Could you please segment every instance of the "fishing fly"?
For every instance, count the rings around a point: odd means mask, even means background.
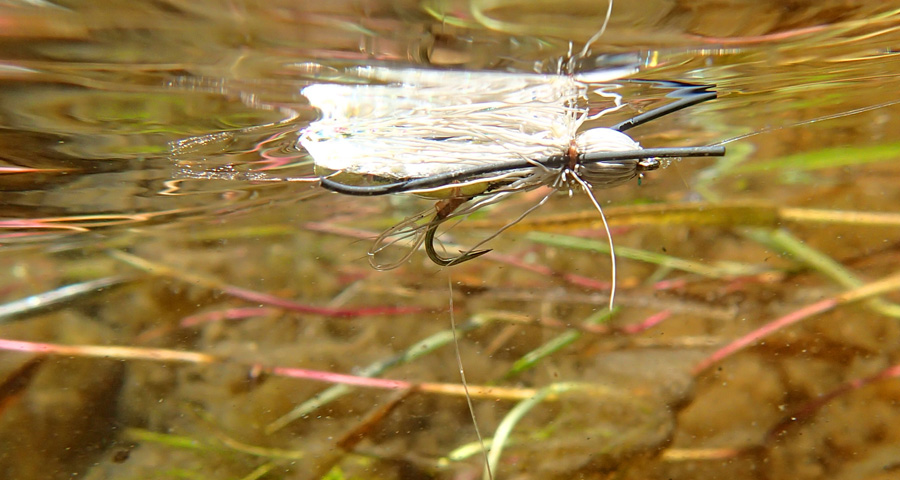
[[[476,247],[448,259],[437,252],[434,244],[437,227],[447,220],[474,212],[511,194],[549,185],[553,191],[515,221],[542,205],[554,191],[585,191],[602,217],[602,208],[591,190],[618,186],[666,165],[671,158],[725,155],[723,146],[643,148],[624,131],[717,96],[711,86],[673,82],[630,80],[668,88],[674,101],[611,126],[579,131],[585,122],[622,108],[621,97],[608,82],[632,73],[627,67],[591,72],[586,76],[403,69],[370,66],[353,69],[350,74],[378,85],[313,84],[301,92],[322,115],[301,132],[300,143],[312,156],[323,188],[348,195],[367,196],[407,193],[438,199],[435,209],[410,218],[382,234],[369,252],[370,261],[378,269],[394,268],[423,244],[429,259],[441,266],[455,265],[489,252]],[[413,236],[412,248],[398,261],[387,265],[376,260],[376,254],[399,239]],[[613,100],[611,106],[591,115],[586,101],[592,84],[597,95]]]
[[[610,106],[591,115],[588,98],[591,84],[575,76],[406,69],[398,70],[371,66],[357,68],[350,73],[370,83],[358,85],[316,84],[303,88],[302,93],[322,115],[301,132],[300,144],[312,155],[323,188],[348,195],[369,196],[408,193],[438,199],[435,209],[411,217],[383,233],[369,252],[370,262],[377,268],[390,268],[409,258],[422,243],[429,258],[440,266],[456,265],[489,252],[477,248],[545,203],[556,191],[584,191],[602,218],[610,244],[611,278],[610,309],[614,302],[616,278],[615,256],[609,227],[593,190],[617,186],[664,166],[671,158],[725,155],[723,146],[644,148],[624,131],[717,96],[710,86],[665,82],[647,82],[668,88],[675,101],[610,126],[581,130],[584,123],[623,107],[622,98],[608,82],[633,72],[626,68],[591,72],[595,94],[613,101]],[[531,190],[546,185],[551,191],[512,222],[478,244],[454,257],[447,258],[436,252],[435,237],[438,226],[452,218],[466,215],[515,193]],[[413,237],[412,246],[400,261],[385,265],[375,260],[378,253],[401,238]],[[482,442],[486,478],[492,478],[490,460]],[[477,436],[482,443],[470,396],[466,393]],[[464,387],[466,383],[457,345],[457,362]],[[455,335],[451,296],[451,324]]]

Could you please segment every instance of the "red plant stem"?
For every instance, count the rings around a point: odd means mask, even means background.
[[[278,376],[313,380],[331,383],[373,388],[390,389],[396,390],[413,388],[415,384],[410,382],[395,380],[356,376],[330,372],[288,367],[274,367],[268,370],[271,373]]]
[[[218,290],[235,297],[255,303],[272,306],[291,311],[318,315],[330,317],[347,318],[378,315],[392,315],[416,313],[426,310],[420,307],[402,307],[386,306],[351,308],[339,308],[321,307],[304,304],[272,295],[235,286],[199,275],[187,273],[168,266],[150,261],[141,257],[117,250],[108,251],[112,257],[151,274],[169,277],[188,283],[192,283],[213,290]]]
[[[278,313],[282,311],[279,309],[263,307],[248,307],[244,308],[235,308],[206,312],[185,317],[179,322],[179,327],[186,328],[193,327],[204,323],[221,321],[226,320],[240,320],[248,318],[279,314]]]
[[[225,364],[230,362],[225,358],[203,353],[163,349],[117,346],[77,345],[66,345],[5,339],[0,339],[0,350],[13,351],[43,355],[104,358],[118,360],[141,360],[198,364]],[[419,383],[388,379],[374,378],[291,367],[271,367],[258,363],[242,364],[250,371],[259,371],[279,376],[371,388],[394,390],[410,389],[418,391],[447,395],[462,396],[466,394],[466,390],[462,385],[424,382]],[[469,385],[468,390],[473,397],[518,400],[532,397],[536,393],[534,389],[521,388]]]
[[[839,304],[838,300],[833,297],[804,307],[767,324],[732,342],[713,353],[694,367],[692,371],[692,375],[697,375],[714,364],[780,329],[793,324],[810,316],[830,310]]]
[[[639,333],[649,329],[657,325],[671,316],[671,311],[667,310],[663,310],[647,318],[642,322],[621,327],[620,332],[631,335]]]
[[[692,369],[692,374],[697,375],[714,364],[774,332],[811,316],[831,310],[840,305],[874,297],[900,288],[900,273],[896,273],[881,279],[844,292],[833,297],[809,305],[777,319],[759,328],[721,348],[702,361]]]
[[[321,307],[303,304],[268,294],[230,285],[222,285],[218,287],[226,294],[252,302],[268,305],[291,311],[338,318],[348,318],[381,315],[393,315],[419,313],[426,309],[419,307],[403,307],[385,306],[350,308],[337,308]]]
[[[810,418],[824,406],[836,398],[847,393],[861,388],[877,381],[900,377],[900,363],[887,368],[873,375],[867,377],[855,379],[843,384],[837,388],[816,398],[802,406],[801,408],[783,419],[770,429],[766,436],[767,443],[773,440],[788,429],[792,425]]]

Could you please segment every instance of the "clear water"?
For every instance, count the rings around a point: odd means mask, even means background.
[[[376,234],[433,203],[408,197],[354,198],[328,193],[309,183],[310,159],[297,144],[297,132],[317,115],[298,92],[307,84],[340,80],[343,67],[370,64],[510,71],[556,71],[559,59],[594,35],[607,14],[603,2],[317,2],[165,1],[149,2],[0,2],[0,302],[19,309],[0,318],[0,339],[85,347],[101,345],[132,348],[90,356],[87,348],[44,357],[9,350],[0,354],[0,469],[7,478],[358,478],[473,478],[481,474],[481,456],[445,460],[456,448],[477,441],[464,400],[458,395],[360,388],[290,421],[281,419],[330,384],[272,373],[254,377],[252,366],[292,367],[355,375],[448,328],[449,274],[457,323],[486,322],[462,335],[460,345],[469,383],[527,389],[581,387],[531,408],[506,443],[495,478],[823,478],[890,478],[895,469],[900,417],[891,380],[875,381],[803,416],[814,400],[852,381],[878,374],[896,362],[900,336],[891,306],[856,302],[813,317],[770,336],[695,376],[690,370],[713,351],[767,322],[853,287],[897,272],[900,133],[899,2],[617,2],[607,30],[592,48],[609,59],[638,57],[645,65],[635,77],[715,84],[720,98],[630,131],[644,146],[703,145],[759,132],[729,144],[726,158],[682,161],[635,184],[601,192],[619,252],[619,310],[607,326],[565,330],[588,320],[608,301],[609,261],[607,254],[548,244],[547,231],[604,245],[603,230],[586,197],[556,196],[530,219],[491,242],[492,255],[449,269],[438,269],[419,253],[399,269],[381,273],[370,268],[365,254]],[[452,228],[442,241],[470,246],[532,206],[541,191],[511,199]],[[453,349],[449,345],[380,374],[408,382],[459,384]],[[474,402],[481,432],[489,438],[518,401],[495,393]],[[22,307],[16,300],[99,278],[116,284],[51,303],[46,296]],[[524,355],[561,335],[579,336],[572,344],[521,372],[506,375]],[[622,116],[657,106],[661,93],[634,87]],[[633,259],[627,248],[670,256],[712,269]],[[785,254],[787,234],[834,264]],[[289,309],[236,287],[315,307]],[[208,353],[216,358],[158,360],[173,351]],[[644,331],[634,327],[659,313],[669,317]],[[223,314],[196,324],[196,314]]]

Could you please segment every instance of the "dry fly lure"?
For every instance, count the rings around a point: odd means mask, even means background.
[[[434,237],[438,225],[451,218],[463,216],[514,193],[545,186],[570,192],[583,189],[603,215],[592,189],[611,188],[666,165],[670,158],[724,155],[724,146],[711,146],[644,149],[624,131],[684,108],[716,97],[710,86],[669,82],[630,80],[626,81],[650,83],[670,89],[671,103],[608,127],[594,128],[579,132],[583,124],[624,106],[614,84],[606,83],[632,73],[634,69],[624,68],[595,71],[583,76],[492,72],[476,72],[358,67],[347,73],[370,83],[361,85],[313,84],[301,92],[322,115],[301,132],[300,143],[313,158],[322,187],[344,194],[366,196],[406,193],[440,199],[435,209],[410,218],[381,235],[368,254],[374,267],[387,270],[404,261],[424,242],[429,259],[442,266],[454,265],[486,253],[477,246],[450,259],[435,252]],[[412,238],[413,248],[399,261],[383,265],[375,259],[376,253],[404,238]],[[591,116],[586,103],[590,91],[613,102],[610,107]],[[519,220],[545,202],[550,194],[515,220]]]

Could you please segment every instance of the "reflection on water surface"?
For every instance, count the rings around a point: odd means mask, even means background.
[[[448,337],[449,274],[463,360],[482,434],[492,439],[510,412],[525,412],[503,445],[495,477],[754,478],[889,478],[897,467],[894,388],[898,340],[896,295],[898,175],[898,2],[618,2],[583,71],[611,62],[639,61],[637,77],[715,84],[719,99],[629,131],[645,146],[701,145],[761,132],[730,143],[724,159],[688,159],[633,184],[602,192],[619,255],[619,310],[605,316],[609,264],[599,220],[584,197],[555,197],[535,215],[491,242],[492,254],[457,267],[438,270],[419,254],[391,273],[371,270],[364,256],[374,235],[432,203],[411,197],[349,198],[324,192],[306,180],[313,170],[297,133],[318,115],[299,92],[308,84],[351,81],[342,72],[359,64],[554,73],[571,47],[578,49],[603,24],[607,5],[577,1],[561,6],[535,2],[279,2],[170,0],[157,2],[5,2],[0,15],[0,278],[0,464],[7,478],[205,478],[476,477],[483,468]],[[472,245],[516,217],[540,197],[523,193],[459,224],[441,238],[445,244]],[[415,388],[393,392],[381,384],[334,391],[335,378],[299,379],[300,369],[411,382]],[[626,117],[665,102],[658,90],[632,86],[620,89],[630,105],[615,115]],[[786,325],[757,338],[750,333],[777,319]],[[731,355],[719,349],[740,338],[750,344]]]

